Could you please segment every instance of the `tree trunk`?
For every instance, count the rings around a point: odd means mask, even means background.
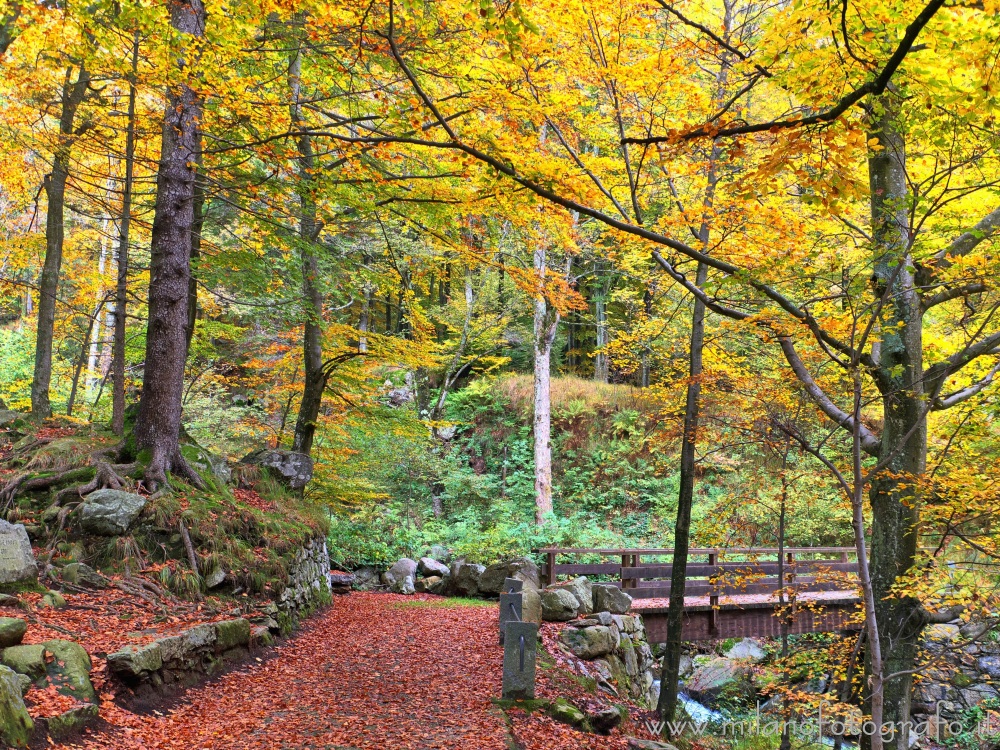
[[[131,68],[129,87],[125,152],[125,170],[117,255],[117,275],[114,308],[114,328],[112,364],[112,431],[117,435],[122,435],[124,431],[125,393],[125,351],[130,231],[135,158],[136,84],[139,50],[139,31],[133,37]]]
[[[299,235],[305,317],[303,339],[304,381],[303,394],[295,427],[292,450],[306,454],[310,454],[326,383],[323,367],[322,336],[323,295],[319,285],[319,269],[315,243],[321,230],[313,193],[313,175],[315,160],[310,135],[304,134],[298,137],[298,184],[297,191],[300,207]],[[302,52],[300,47],[293,52],[289,67],[288,79],[292,97],[290,111],[292,123],[301,129],[304,124],[300,105]]]
[[[533,423],[536,509],[536,523],[541,525],[553,509],[552,488],[550,380],[551,376],[551,349],[559,323],[559,313],[548,304],[544,288],[547,266],[546,248],[540,242],[533,255],[533,262],[539,286],[534,302],[534,412]]]
[[[197,484],[202,482],[181,457],[179,447],[185,358],[187,349],[190,266],[195,215],[195,184],[201,137],[202,101],[186,83],[180,83],[169,91],[164,118],[150,254],[149,310],[143,384],[135,430],[135,449],[150,452],[145,474],[147,482],[154,487],[166,483],[168,470],[182,473]],[[170,5],[171,25],[181,33],[199,37],[203,35],[206,16],[201,0],[184,0]]]
[[[607,314],[606,310],[608,289],[610,285],[602,281],[595,296],[595,325],[596,331],[594,380],[598,382],[607,383],[609,378],[609,367],[607,354],[605,348],[608,342]]]
[[[77,111],[84,98],[90,82],[90,75],[82,65],[75,82],[71,82],[71,69],[66,71],[61,96],[61,109],[59,125],[59,140],[54,154],[52,172],[46,177],[43,184],[47,198],[46,227],[46,253],[39,285],[38,316],[33,379],[31,389],[31,407],[33,416],[39,420],[51,416],[50,389],[55,312],[64,242],[64,214],[66,185],[69,173],[72,146],[75,139],[74,124]]]
[[[678,680],[681,655],[685,589],[696,462],[696,446],[700,400],[701,378],[703,362],[705,305],[696,297],[693,310],[689,360],[689,382],[687,388],[680,468],[680,483],[675,527],[666,641],[661,674],[661,689],[657,709],[664,722],[673,721],[678,699]],[[707,276],[707,266],[699,263],[696,276],[698,287],[704,286]]]
[[[921,307],[912,272],[904,138],[901,131],[898,94],[891,92],[875,101],[871,135],[882,148],[869,154],[872,224],[876,256],[873,280],[878,294],[891,285],[881,320],[879,371],[884,423],[879,460],[885,463],[886,472],[874,479],[869,495],[872,508],[871,545],[871,575],[876,617],[885,675],[897,675],[884,683],[884,722],[906,722],[909,718],[912,677],[919,636],[925,621],[919,602],[911,597],[890,596],[891,587],[913,564],[916,552],[918,500],[913,485],[925,471],[927,434],[922,373],[922,336]],[[886,739],[907,750],[907,731]],[[868,677],[873,679],[871,659],[867,661]],[[871,710],[871,692],[866,698],[866,710]]]

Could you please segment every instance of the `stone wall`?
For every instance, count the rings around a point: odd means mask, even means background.
[[[612,614],[603,610],[568,622],[564,626],[548,625],[543,630],[543,640],[549,653],[560,651],[570,659],[573,670],[596,681],[599,688],[622,698],[629,698],[643,705],[654,706],[659,693],[655,686],[656,666],[651,649],[646,639],[642,616],[637,614]]]
[[[332,597],[330,557],[325,539],[320,537],[310,541],[298,551],[290,570],[288,584],[277,596],[276,604],[283,632],[295,627],[299,620],[309,615],[319,607],[329,603]]]
[[[925,630],[923,646],[928,662],[914,686],[912,698],[912,711],[917,720],[936,716],[949,720],[957,718],[965,710],[979,705],[986,700],[1000,698],[1000,692],[995,685],[1000,684],[1000,646],[987,623],[963,623],[929,625]]]
[[[151,695],[167,689],[192,685],[226,665],[248,657],[254,630],[247,619],[238,618],[230,620],[199,625],[178,634],[158,639],[141,646],[129,645],[107,656],[108,670],[141,697]]]

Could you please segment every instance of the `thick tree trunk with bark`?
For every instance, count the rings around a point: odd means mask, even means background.
[[[85,96],[90,82],[90,76],[85,67],[80,66],[75,82],[71,80],[72,69],[67,69],[61,94],[61,108],[59,126],[59,139],[53,159],[52,172],[43,180],[47,199],[46,226],[46,253],[39,285],[38,315],[34,366],[31,394],[32,415],[40,420],[51,416],[50,389],[55,313],[63,251],[65,194],[69,174],[72,145],[77,135],[73,130],[77,111]]]
[[[871,542],[871,577],[885,676],[895,675],[884,684],[884,722],[900,722],[909,720],[911,683],[919,636],[925,622],[922,609],[915,598],[890,596],[891,585],[912,566],[916,555],[918,499],[913,488],[913,480],[922,476],[925,470],[927,433],[923,377],[921,302],[913,281],[904,140],[899,119],[899,98],[891,92],[876,101],[870,137],[877,139],[881,148],[869,157],[872,223],[876,254],[873,280],[878,295],[891,286],[882,315],[878,368],[879,387],[882,393],[884,423],[879,460],[885,463],[886,471],[874,480],[870,492],[872,511]],[[906,731],[893,738],[901,750],[906,750]]]
[[[533,334],[534,348],[534,409],[533,424],[536,510],[536,523],[541,524],[553,510],[552,491],[551,427],[551,404],[550,391],[551,369],[551,351],[559,321],[559,313],[548,304],[544,291],[545,278],[547,274],[547,255],[545,245],[539,244],[533,255],[533,263],[540,287],[535,297]]]
[[[319,268],[315,244],[321,230],[312,186],[315,158],[310,137],[304,134],[298,138],[298,196],[300,207],[300,221],[299,230],[304,309],[305,315],[303,339],[304,387],[294,433],[292,450],[310,454],[326,383],[323,365],[322,344],[323,295],[319,283]],[[302,53],[298,48],[292,56],[289,68],[289,84],[292,95],[290,110],[292,122],[300,126],[304,124],[300,105]]]
[[[184,461],[179,449],[184,371],[188,336],[188,304],[192,242],[195,219],[196,164],[199,160],[203,104],[197,94],[186,84],[178,84],[169,91],[164,118],[150,254],[149,312],[143,384],[135,430],[135,447],[140,452],[149,451],[146,479],[151,486],[165,484],[168,470],[181,473],[200,485],[200,480]],[[170,4],[171,24],[180,32],[197,37],[203,36],[206,16],[201,0],[188,0]]]

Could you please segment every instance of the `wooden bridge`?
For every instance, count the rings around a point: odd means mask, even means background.
[[[828,547],[816,548],[795,547],[782,549],[770,548],[690,549],[686,573],[683,639],[691,641],[740,637],[779,637],[784,626],[789,634],[853,630],[860,628],[856,554],[853,548]],[[547,558],[541,572],[545,583],[554,583],[562,576],[589,576],[615,583],[634,598],[633,609],[642,614],[650,642],[665,642],[670,581],[672,549],[602,549],[544,548],[536,551]]]

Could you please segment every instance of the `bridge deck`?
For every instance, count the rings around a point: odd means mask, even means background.
[[[855,630],[860,627],[858,612],[860,601],[852,592],[829,592],[800,593],[793,608],[786,603],[779,616],[777,595],[744,595],[720,596],[718,604],[714,607],[708,596],[685,598],[683,639],[689,641],[720,639],[739,637],[780,637],[784,620],[790,634]],[[650,643],[666,642],[668,600],[664,599],[635,600],[633,611],[642,615]]]

